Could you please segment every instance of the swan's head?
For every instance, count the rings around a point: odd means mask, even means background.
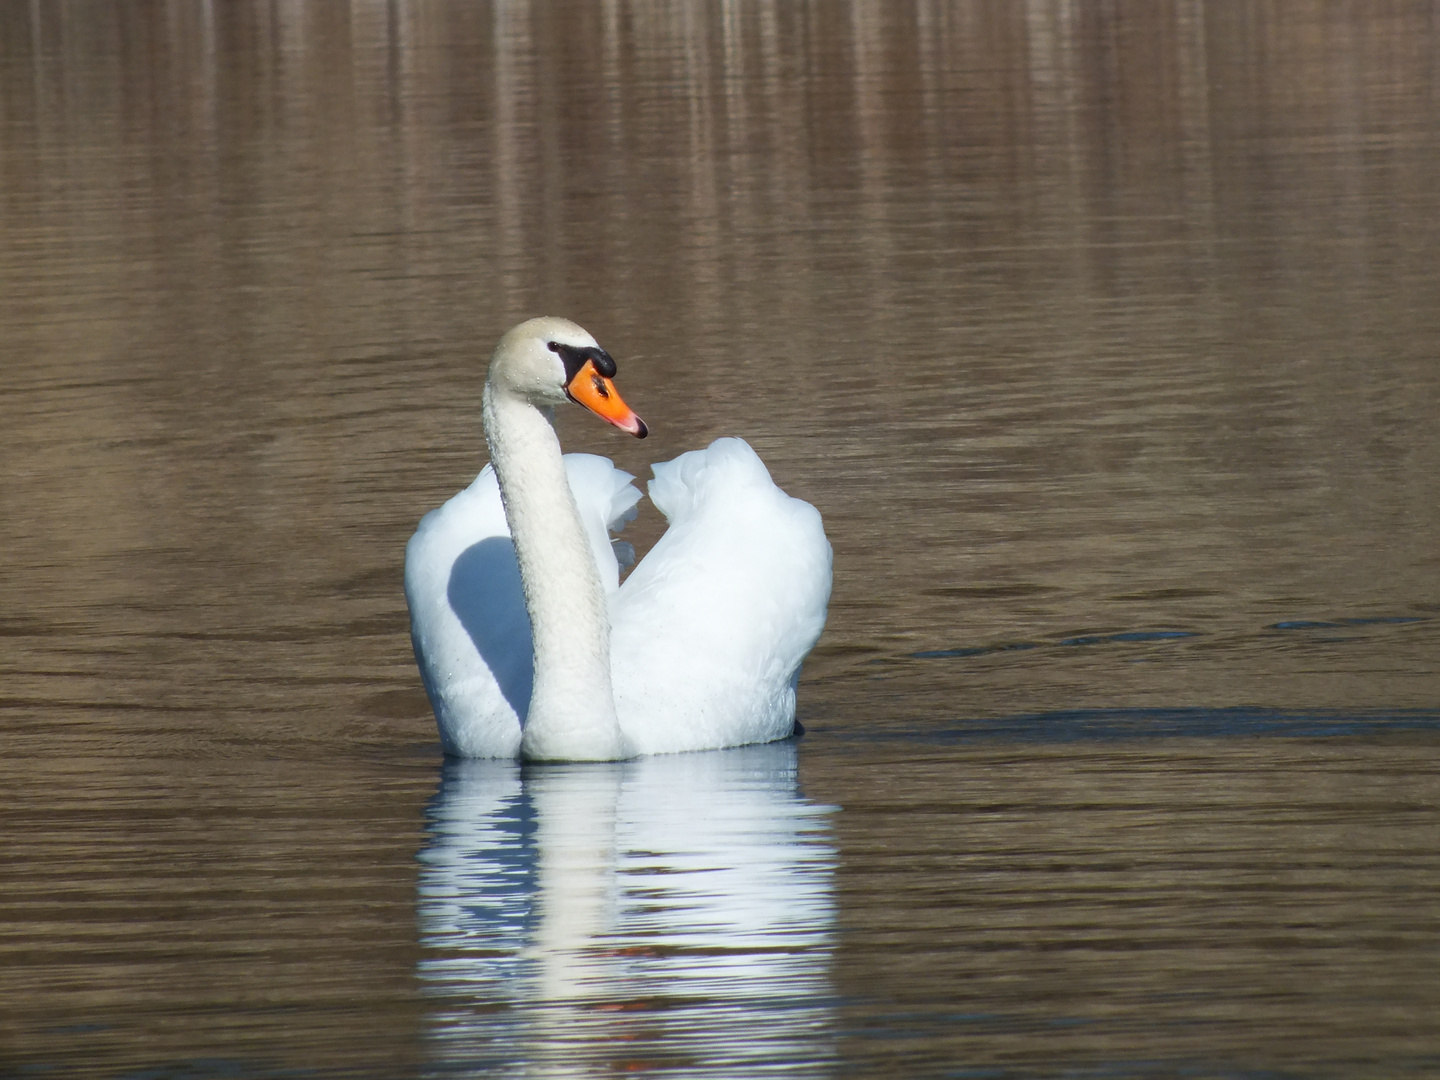
[[[555,317],[529,319],[504,334],[492,358],[486,380],[490,387],[519,397],[539,407],[554,406],[568,400],[576,402],[617,427],[642,439],[648,434],[645,423],[622,401],[612,380],[616,373],[615,362],[584,329],[567,320]]]

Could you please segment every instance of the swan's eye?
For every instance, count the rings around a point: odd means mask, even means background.
[[[608,398],[610,394],[604,379],[597,374],[592,377],[595,391],[602,398]]]
[[[602,377],[613,378],[616,373],[616,365],[612,358],[597,346],[575,346],[549,340],[547,347],[561,358],[565,368],[565,377],[567,385],[576,378],[587,362],[592,363],[596,372]]]

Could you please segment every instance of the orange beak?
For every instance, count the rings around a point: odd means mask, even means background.
[[[592,360],[587,360],[566,386],[565,390],[568,397],[615,426],[639,438],[646,438],[648,431],[645,423],[623,402],[613,382],[599,373]]]

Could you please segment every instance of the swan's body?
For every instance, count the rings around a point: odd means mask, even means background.
[[[628,475],[597,456],[561,453],[548,410],[569,396],[642,438],[646,429],[613,391],[614,364],[585,331],[561,319],[536,319],[511,330],[497,348],[486,384],[483,417],[492,460],[473,484],[423,519],[407,548],[405,579],[416,656],[446,752],[454,756],[573,760],[602,760],[772,741],[792,734],[799,667],[823,629],[831,579],[831,551],[815,508],[780,491],[747,443],[729,438],[656,467],[648,491],[670,528],[622,585],[609,531],[623,527],[641,496]]]

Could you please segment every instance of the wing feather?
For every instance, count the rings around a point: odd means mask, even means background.
[[[726,438],[655,467],[649,495],[670,522],[668,530],[629,576],[612,601],[612,655],[617,709],[625,734],[638,753],[662,753],[768,741],[789,736],[794,726],[795,686],[801,664],[823,630],[830,590],[832,553],[816,508],[779,490],[758,456],[742,439]]]

